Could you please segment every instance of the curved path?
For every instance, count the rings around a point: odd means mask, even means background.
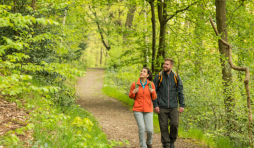
[[[101,126],[103,131],[107,136],[109,140],[123,141],[128,140],[130,145],[117,146],[117,148],[123,147],[128,148],[139,148],[138,129],[135,119],[133,115],[132,111],[130,111],[128,107],[124,106],[122,103],[117,100],[104,95],[100,92],[103,86],[104,69],[96,68],[95,69],[89,68],[87,70],[86,77],[82,77],[78,79],[77,86],[77,94],[82,98],[76,101],[80,106],[84,108],[93,114],[99,122]],[[188,142],[183,139],[178,138],[175,144],[176,148],[201,148],[197,145],[193,145],[193,143]],[[155,148],[162,148],[160,140],[160,134],[154,133],[153,146]]]

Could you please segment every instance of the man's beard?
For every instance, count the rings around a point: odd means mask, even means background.
[[[168,72],[172,70],[169,68],[170,69],[166,69],[166,71],[165,71],[163,67],[163,71],[166,72]]]

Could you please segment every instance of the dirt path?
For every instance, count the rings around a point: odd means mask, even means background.
[[[109,140],[113,140],[120,141],[128,140],[130,145],[121,146],[128,148],[139,148],[138,129],[137,124],[134,117],[132,112],[120,102],[115,99],[109,97],[102,94],[101,90],[103,86],[103,81],[104,69],[87,69],[86,77],[79,78],[77,85],[77,93],[82,99],[77,100],[78,104],[93,114],[97,119],[99,121],[103,131],[107,136]],[[179,138],[175,144],[176,148],[200,148],[200,146],[194,145],[184,140]],[[153,146],[155,148],[161,148],[162,146],[160,140],[160,134],[154,133]]]

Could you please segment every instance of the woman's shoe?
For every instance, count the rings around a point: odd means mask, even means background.
[[[152,148],[152,145],[148,145],[147,143],[147,148]]]

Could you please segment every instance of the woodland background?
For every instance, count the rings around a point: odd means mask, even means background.
[[[72,117],[70,112],[80,109],[74,105],[76,96],[73,81],[74,77],[84,75],[85,67],[106,67],[106,74],[104,81],[104,87],[115,89],[121,93],[127,94],[132,82],[137,80],[142,67],[149,67],[155,75],[160,71],[163,58],[169,57],[175,60],[174,71],[181,76],[184,86],[185,101],[186,105],[185,111],[180,118],[181,134],[195,132],[198,136],[229,142],[228,147],[253,147],[253,127],[251,107],[253,108],[254,52],[254,0],[249,0],[105,0],[0,0],[0,70],[1,74],[0,81],[1,99],[23,103],[19,98],[24,98],[30,106],[26,105],[26,109],[39,110],[35,105],[39,102],[31,101],[31,95],[39,101],[44,100],[45,106],[49,106],[55,109],[55,116],[50,117],[42,116],[38,118],[33,117],[31,122],[33,129],[38,129],[37,139],[44,138],[39,136],[42,128],[35,121],[45,119],[45,128],[49,130],[57,128],[58,113],[63,113],[66,131],[74,130],[78,131],[70,134],[78,135],[81,126],[89,135],[76,136],[77,145],[99,144],[108,146],[105,135],[101,137],[102,144],[94,141],[90,143],[81,140],[90,136],[97,136],[89,130],[96,121],[90,117],[91,123],[84,119]],[[221,40],[228,42],[232,47],[232,60],[235,65],[249,68],[250,79],[244,83],[246,72],[233,70],[228,61],[230,57],[229,46],[225,45]],[[13,132],[5,132],[1,135],[3,144],[7,145],[20,138],[14,136]],[[218,37],[209,21],[210,17],[218,31]],[[248,83],[249,92],[247,96],[245,87]],[[48,145],[54,146],[54,143],[46,140]],[[31,141],[32,146],[41,142]],[[41,110],[36,113],[36,117],[41,114]],[[68,133],[67,137],[74,137]],[[70,138],[69,144],[74,141]],[[73,127],[67,127],[72,123]],[[57,139],[54,134],[50,135]],[[52,122],[48,123],[50,118]],[[209,139],[206,143],[209,145]]]

